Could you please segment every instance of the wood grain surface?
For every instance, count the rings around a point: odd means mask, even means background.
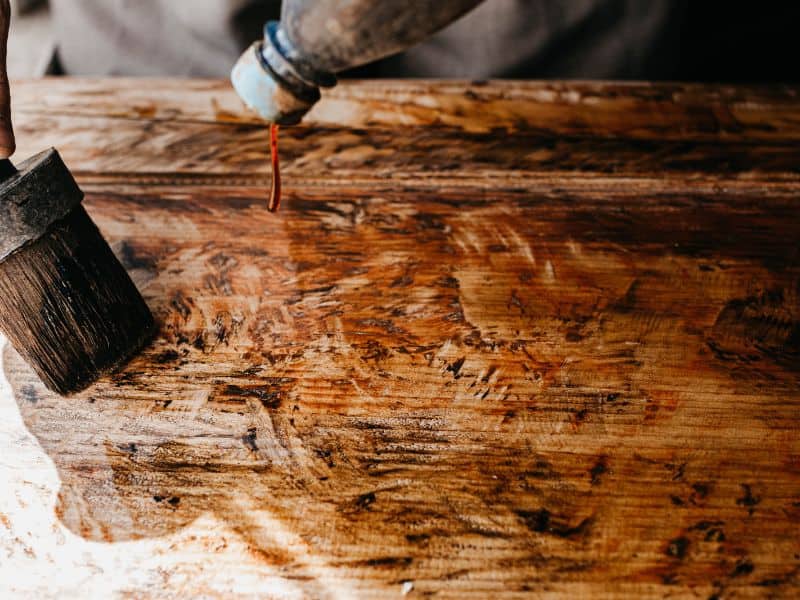
[[[112,593],[121,597],[436,598],[535,597],[796,598],[800,587],[800,89],[683,85],[456,82],[348,82],[329,92],[303,126],[281,129],[285,200],[277,216],[265,211],[269,177],[267,129],[243,112],[228,84],[209,80],[46,80],[15,83],[14,110],[20,157],[55,145],[87,194],[85,205],[141,289],[161,328],[155,342],[125,368],[73,398],[49,394],[7,346],[0,409],[0,584],[12,594],[51,597]]]

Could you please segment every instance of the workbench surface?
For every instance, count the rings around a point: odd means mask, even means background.
[[[161,327],[154,344],[121,371],[71,399],[50,395],[6,346],[0,407],[0,589],[43,598],[91,595],[317,598],[653,597],[797,597],[800,583],[800,89],[677,85],[414,82],[344,83],[327,94],[303,127],[281,129],[285,197],[278,215],[265,211],[269,177],[267,129],[245,114],[227,83],[214,81],[49,79],[12,85],[19,160],[50,145],[57,147],[87,194],[85,205],[142,291]]]

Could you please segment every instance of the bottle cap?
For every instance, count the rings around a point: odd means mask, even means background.
[[[318,88],[309,88],[313,92],[299,94],[280,80],[263,57],[264,44],[261,40],[253,44],[241,56],[232,70],[231,79],[234,89],[246,105],[264,120],[282,125],[296,125],[319,98],[320,94]]]

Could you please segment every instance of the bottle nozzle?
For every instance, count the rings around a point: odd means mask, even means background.
[[[232,70],[231,78],[233,86],[246,105],[266,121],[284,125],[296,125],[320,97],[319,87],[330,87],[336,84],[336,78],[330,74],[313,70],[294,50],[277,22],[271,21],[265,25],[264,39],[254,43],[241,56]]]

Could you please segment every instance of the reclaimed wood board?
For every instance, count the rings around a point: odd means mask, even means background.
[[[265,211],[269,178],[267,129],[243,112],[227,83],[214,81],[45,79],[14,84],[14,111],[20,157],[55,145],[87,194],[85,205],[142,291],[161,328],[154,344],[121,371],[71,399],[49,394],[10,348],[4,350],[0,411],[0,589],[46,597],[113,593],[122,597],[436,598],[533,597],[794,597],[800,589],[800,92],[792,87],[756,88],[667,84],[444,82],[350,82],[329,92],[303,126],[281,129],[285,198],[277,216]]]

